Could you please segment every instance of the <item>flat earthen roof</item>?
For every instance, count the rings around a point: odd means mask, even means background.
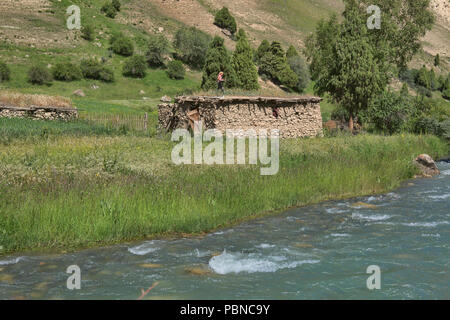
[[[222,97],[218,96],[217,97],[211,96],[179,96],[174,99],[175,103],[180,103],[189,102],[198,104],[199,103],[226,103],[230,104],[235,103],[271,103],[282,104],[280,103],[296,104],[309,103],[307,102],[320,103],[323,99],[319,97],[309,96],[287,97],[275,97],[253,96],[226,96]]]

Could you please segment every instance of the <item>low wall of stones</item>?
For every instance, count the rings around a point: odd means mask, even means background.
[[[28,118],[44,120],[62,120],[66,121],[78,118],[78,113],[77,109],[73,108],[64,108],[44,107],[36,106],[26,107],[22,107],[4,106],[0,105],[0,118]]]
[[[208,97],[177,97],[174,103],[159,104],[159,129],[165,131],[172,131],[178,128],[190,128],[194,120],[201,119],[204,129],[218,129],[224,132],[228,130],[253,130],[257,132],[262,129],[267,130],[278,129],[282,138],[310,137],[321,136],[323,131],[320,107],[321,98],[315,97],[282,98],[262,97],[226,97],[222,98]]]

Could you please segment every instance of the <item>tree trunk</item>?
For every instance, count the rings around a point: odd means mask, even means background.
[[[349,124],[349,128],[350,132],[352,132],[353,134],[354,127],[353,114],[354,113],[350,112]]]

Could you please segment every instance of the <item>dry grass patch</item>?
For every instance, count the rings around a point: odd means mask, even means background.
[[[40,107],[67,108],[74,108],[72,104],[70,99],[64,97],[56,96],[25,94],[10,92],[0,92],[0,104],[4,106],[25,107],[29,107],[33,106]]]

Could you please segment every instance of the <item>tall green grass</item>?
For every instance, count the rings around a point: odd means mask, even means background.
[[[448,154],[448,145],[437,137],[408,135],[387,137],[363,135],[355,137],[283,140],[280,149],[280,172],[273,176],[261,176],[259,166],[224,165],[220,166],[192,165],[174,166],[169,159],[173,144],[166,139],[138,137],[83,137],[61,136],[52,140],[30,143],[19,141],[8,146],[0,146],[0,239],[3,253],[33,249],[72,248],[109,244],[133,239],[190,233],[199,233],[230,225],[258,215],[281,210],[288,207],[304,205],[320,201],[383,192],[398,186],[417,172],[411,160],[420,153],[428,153],[435,157]]]

